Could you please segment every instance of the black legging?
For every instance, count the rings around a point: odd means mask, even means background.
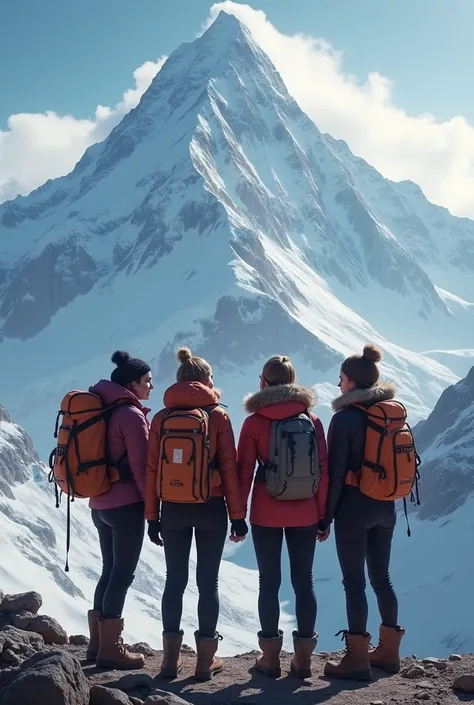
[[[135,570],[138,563],[143,543],[145,521],[144,516],[144,503],[140,502],[111,509],[92,509],[92,520],[98,531],[103,563],[102,573],[96,588],[94,598],[94,609],[100,612],[105,619],[121,618],[128,589],[133,582]]]
[[[162,612],[163,632],[168,633],[176,633],[180,631],[184,593],[188,582],[190,552],[194,529],[197,553],[196,580],[199,593],[198,608],[199,634],[204,637],[214,638],[219,614],[218,575],[228,528],[227,509],[223,498],[215,497],[203,504],[194,505],[163,502],[161,512],[161,526],[167,570],[165,587],[162,599]]]
[[[366,595],[365,565],[366,562],[371,585],[375,593],[382,622],[385,626],[396,627],[398,618],[398,602],[390,580],[389,569],[392,539],[396,521],[395,503],[374,500],[363,495],[356,488],[345,488],[335,518],[335,534],[338,556],[343,576],[343,583],[346,595],[346,606],[349,632],[356,634],[365,634],[367,629],[368,607]]]
[[[259,572],[259,592],[258,607],[263,639],[278,636],[280,611],[279,592],[281,581],[281,555],[284,532],[289,555],[291,580],[295,595],[295,610],[299,638],[309,638],[313,637],[317,611],[317,604],[313,584],[313,576],[312,571],[317,532],[317,525],[302,527],[278,528],[268,527],[252,524],[252,534]]]

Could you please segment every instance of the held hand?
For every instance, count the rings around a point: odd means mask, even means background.
[[[327,526],[326,528],[322,530],[318,529],[317,538],[318,542],[324,542],[329,538],[330,534],[330,526]]]
[[[243,519],[239,519],[237,520],[231,520],[231,533],[229,538],[232,542],[237,543],[242,542],[248,532],[248,527],[246,521]]]
[[[148,522],[148,536],[151,542],[159,546],[163,546],[163,541],[161,535],[161,522],[158,520],[152,520]]]

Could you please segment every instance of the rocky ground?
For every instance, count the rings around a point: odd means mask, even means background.
[[[68,637],[56,621],[38,613],[42,604],[41,596],[36,593],[3,597],[0,592],[0,705],[184,705],[188,703],[196,705],[314,705],[321,703],[332,705],[405,705],[424,701],[436,705],[474,701],[474,655],[453,655],[448,659],[404,659],[401,674],[389,677],[375,671],[372,683],[332,682],[324,678],[323,669],[326,658],[339,655],[315,653],[313,660],[313,678],[300,682],[289,674],[290,654],[282,654],[283,676],[277,680],[268,680],[254,671],[255,652],[225,659],[225,670],[210,683],[198,684],[192,680],[195,662],[194,651],[186,646],[184,650],[184,668],[178,680],[166,683],[158,676],[162,655],[145,644],[133,646],[146,655],[146,667],[138,672],[102,671],[84,661],[87,637],[79,635]]]

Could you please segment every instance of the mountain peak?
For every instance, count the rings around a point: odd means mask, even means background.
[[[244,29],[244,25],[238,20],[236,16],[223,10],[221,10],[216,17],[207,30],[207,32],[212,28],[220,30],[224,29],[227,31],[234,31],[232,32],[241,31]]]
[[[256,45],[249,30],[236,16],[225,11],[221,10],[217,16],[197,41],[197,43],[207,45],[208,43],[212,45],[212,51],[220,55],[223,50],[227,49],[235,42],[244,42],[244,44]]]

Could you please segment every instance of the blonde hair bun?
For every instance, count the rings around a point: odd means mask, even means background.
[[[183,364],[192,360],[192,355],[191,350],[187,347],[182,347],[177,350],[177,358],[180,363]]]

